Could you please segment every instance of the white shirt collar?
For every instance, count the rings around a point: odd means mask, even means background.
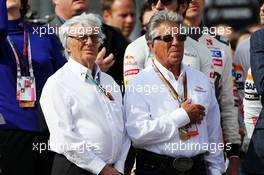
[[[88,76],[92,77],[92,70],[84,66],[75,60],[71,57],[69,57],[68,64],[69,69],[79,78],[83,81],[87,80],[86,79],[87,74]],[[100,78],[100,73],[101,71],[98,65],[95,62],[94,66],[96,67],[94,67],[96,72],[95,74],[95,78],[94,79],[96,80]]]
[[[166,68],[155,58],[154,61],[155,65],[157,66],[160,71],[164,76],[167,80],[176,80],[172,72]],[[181,68],[179,77],[178,79],[183,76],[184,72],[185,72],[186,68],[184,64],[181,64]]]

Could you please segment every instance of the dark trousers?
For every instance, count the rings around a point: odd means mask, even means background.
[[[165,156],[160,155],[143,150],[143,153],[142,150],[138,151],[137,150],[136,161],[136,175],[207,175],[206,168],[204,160],[202,155],[201,158],[195,158],[194,164],[192,168],[190,170],[183,173],[178,171],[173,167],[173,162],[171,157]]]
[[[48,134],[43,134],[18,130],[0,130],[0,169],[1,175],[50,175],[51,171],[51,168],[53,160],[53,156],[54,154],[46,149],[41,152],[38,150],[40,143],[47,145]]]
[[[54,162],[53,161],[52,171],[52,175],[93,175],[93,174],[83,169],[82,169],[73,163],[69,161],[66,157],[60,154],[55,153]]]

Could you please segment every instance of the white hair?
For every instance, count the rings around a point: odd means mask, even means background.
[[[66,59],[67,58],[69,57],[67,49],[68,35],[69,37],[70,30],[73,25],[80,24],[85,27],[89,27],[96,28],[98,29],[99,41],[101,45],[105,36],[102,31],[101,26],[102,28],[102,21],[99,15],[98,15],[91,13],[88,14],[84,13],[80,14],[82,15],[75,16],[66,21],[59,29],[59,37],[63,47],[64,49]]]

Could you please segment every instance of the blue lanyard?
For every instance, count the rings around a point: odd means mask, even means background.
[[[100,80],[99,78],[99,83],[92,78],[88,75],[86,75],[87,80],[88,79],[98,87],[100,92],[104,94],[110,101],[114,101],[114,99],[110,92],[109,92],[100,84]]]

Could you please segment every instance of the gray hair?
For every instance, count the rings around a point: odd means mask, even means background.
[[[82,15],[75,16],[66,21],[59,29],[59,37],[61,42],[64,49],[65,57],[67,58],[69,57],[67,49],[68,38],[70,31],[70,30],[73,25],[80,24],[85,27],[89,27],[98,28],[99,41],[101,45],[103,42],[103,38],[104,40],[105,36],[102,31],[101,27],[102,25],[102,21],[99,15],[98,15],[91,13],[88,14],[84,13],[80,14]],[[77,31],[80,32],[80,30]],[[83,32],[82,34],[84,34]]]
[[[151,17],[149,22],[147,26],[147,31],[145,36],[148,43],[154,42],[153,41],[156,36],[157,38],[157,32],[156,30],[161,24],[166,23],[177,23],[181,26],[179,27],[185,27],[183,23],[183,17],[178,14],[174,12],[162,11],[158,11],[160,12],[157,12]]]

